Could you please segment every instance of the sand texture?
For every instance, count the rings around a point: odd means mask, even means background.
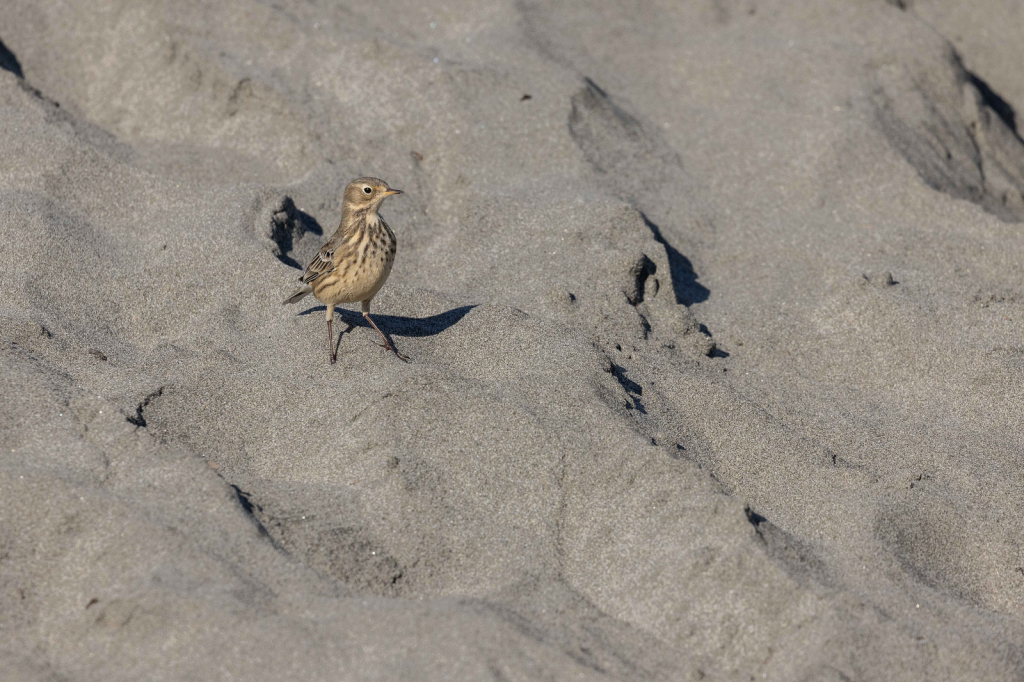
[[[340,2],[321,0],[5,0],[0,11],[0,681],[162,680],[698,680],[814,682],[1024,681],[1024,4],[1010,0],[696,0],[681,2]],[[381,209],[399,239],[395,269],[372,309],[409,364],[384,351],[355,304],[337,312],[338,364],[329,366],[322,304],[281,305],[308,260],[339,223],[344,185],[367,174],[406,191]]]

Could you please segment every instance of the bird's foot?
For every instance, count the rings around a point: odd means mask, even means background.
[[[408,362],[411,360],[409,358],[400,352],[389,342],[385,341],[385,343],[380,343],[374,342],[375,344],[384,349],[393,352],[398,358],[404,362]]]

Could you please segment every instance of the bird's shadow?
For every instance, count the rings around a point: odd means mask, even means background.
[[[436,335],[457,324],[476,305],[467,305],[458,307],[436,315],[420,318],[390,315],[372,314],[373,318],[386,336],[416,337],[424,337]],[[356,327],[372,328],[359,311],[336,308],[336,314],[347,327],[339,334],[339,338]],[[327,310],[325,306],[319,304],[297,314],[303,316]]]

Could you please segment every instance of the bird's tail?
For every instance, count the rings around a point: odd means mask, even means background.
[[[291,296],[284,300],[282,304],[290,304],[295,303],[299,301],[307,295],[311,293],[313,289],[309,286],[305,286]]]

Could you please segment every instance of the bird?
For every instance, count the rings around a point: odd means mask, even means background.
[[[392,351],[400,359],[407,362],[408,358],[399,352],[369,316],[371,301],[383,286],[391,272],[398,242],[393,232],[378,211],[385,198],[394,195],[403,194],[403,190],[393,189],[384,180],[373,177],[360,177],[348,184],[343,195],[342,217],[339,227],[313,258],[299,279],[303,286],[295,293],[284,300],[282,304],[294,304],[310,294],[326,305],[330,364],[337,362],[332,327],[335,306],[342,303],[360,302],[363,316],[384,341],[383,348]]]

